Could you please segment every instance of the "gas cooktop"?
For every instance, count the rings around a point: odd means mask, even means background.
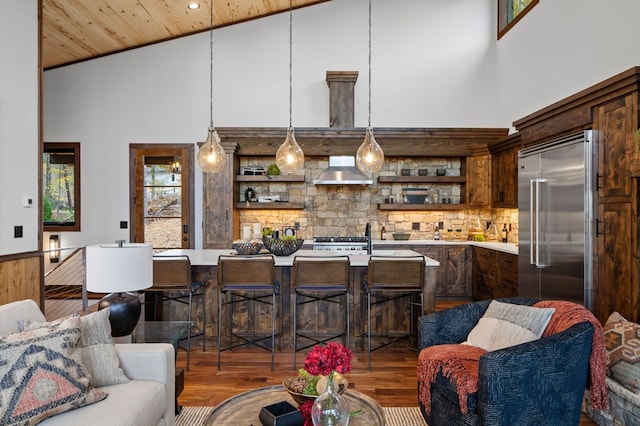
[[[367,237],[362,237],[314,237],[313,241],[319,243],[367,243]]]

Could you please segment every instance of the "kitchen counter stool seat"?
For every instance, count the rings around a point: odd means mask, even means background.
[[[334,339],[343,338],[345,346],[349,347],[350,322],[349,291],[351,279],[349,256],[312,256],[308,257],[302,256],[295,256],[293,263],[291,281],[293,297],[293,369],[296,370],[296,352],[318,344],[326,343]],[[298,307],[306,304],[323,302],[342,305],[345,314],[343,331],[336,333],[325,333],[321,335],[316,333],[302,332],[298,330]],[[310,343],[299,346],[299,337]]]
[[[202,330],[198,335],[203,335],[202,344],[203,351],[206,351],[206,338],[204,335],[206,328],[206,288],[205,283],[198,281],[193,281],[190,260],[187,255],[161,255],[153,255],[153,286],[145,290],[147,291],[160,293],[162,297],[161,303],[166,301],[171,302],[176,302],[188,305],[187,321],[192,324],[192,301],[194,296],[200,297],[202,305]],[[192,334],[192,327],[188,327],[187,332],[187,370],[190,370],[190,353]],[[145,310],[150,303],[157,309],[156,301],[148,302],[145,295]],[[163,318],[157,318],[156,310],[154,312],[154,320],[160,320]]]
[[[245,256],[237,255],[220,255],[218,259],[218,266],[217,273],[219,294],[218,343],[218,370],[221,370],[221,352],[245,345],[253,345],[271,351],[271,370],[274,371],[275,349],[275,339],[277,334],[275,329],[276,307],[276,297],[279,293],[280,284],[275,280],[275,261],[272,255]],[[241,333],[233,328],[233,309],[234,305],[252,302],[270,306],[271,320],[271,329],[269,333],[258,330],[253,332],[249,331]],[[222,327],[223,311],[225,306],[228,306],[228,322],[230,342],[228,347],[222,348]],[[234,344],[234,339],[241,341]],[[270,346],[265,342],[270,341]]]
[[[371,352],[415,335],[415,319],[424,313],[424,300],[423,293],[425,274],[425,256],[397,256],[391,257],[371,256],[368,263],[368,275],[367,280],[363,282],[363,291],[367,299],[367,336],[368,366],[371,371]],[[371,328],[371,305],[382,305],[400,299],[408,299],[410,318],[409,332],[400,334],[396,333],[378,333],[375,337],[386,338],[386,342],[380,344],[376,347],[372,347],[371,339],[372,335]],[[417,316],[413,312],[417,306],[420,310]],[[419,295],[419,302],[415,301],[415,294]]]

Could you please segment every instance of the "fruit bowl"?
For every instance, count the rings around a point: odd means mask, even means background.
[[[296,392],[290,389],[291,383],[297,378],[288,378],[283,381],[283,386],[285,389],[299,406],[307,401],[314,401],[319,395],[309,395]],[[348,382],[343,376],[337,390],[339,394],[343,394],[348,386]]]
[[[288,256],[298,251],[304,242],[304,239],[287,239],[267,238],[263,239],[265,248],[271,253],[277,256]]]
[[[262,241],[258,240],[254,240],[250,241],[239,241],[233,242],[233,248],[238,254],[243,255],[254,255],[258,254],[262,250],[264,246]]]

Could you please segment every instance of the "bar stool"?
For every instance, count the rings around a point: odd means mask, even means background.
[[[202,345],[203,351],[205,351],[206,339],[205,335],[206,325],[206,287],[204,283],[199,281],[193,281],[192,277],[190,260],[187,255],[153,255],[153,285],[145,291],[157,292],[161,294],[162,298],[161,303],[174,301],[180,303],[188,305],[188,317],[187,321],[192,325],[192,301],[194,296],[200,297],[202,302],[202,320],[203,324],[202,329],[196,336],[203,335]],[[187,327],[187,370],[190,370],[190,360],[191,338],[195,337],[192,333],[192,326]],[[154,304],[154,319],[158,320],[158,312],[162,311],[155,301],[151,302],[147,302],[145,293],[145,311],[148,304]]]
[[[293,369],[296,369],[296,352],[305,349],[317,344],[325,343],[338,338],[344,337],[345,345],[349,347],[350,321],[349,294],[350,282],[350,262],[348,256],[295,256],[291,276],[291,282],[293,294]],[[314,302],[318,309],[315,319],[316,331],[298,331],[298,306],[306,305]],[[328,324],[327,309],[318,302],[326,302],[340,305],[344,307],[344,326],[342,331],[332,333],[327,331],[332,324]],[[313,343],[298,347],[298,337],[311,341]],[[324,322],[320,320],[324,314]]]
[[[249,256],[231,255],[233,256],[220,255],[218,259],[217,271],[219,295],[218,342],[218,371],[221,367],[220,352],[246,345],[253,345],[269,351],[269,348],[265,342],[270,339],[271,361],[271,370],[274,371],[275,347],[275,336],[276,296],[279,292],[280,285],[275,279],[275,261],[272,255]],[[271,306],[271,329],[269,334],[260,330],[246,331],[242,333],[233,329],[233,305],[248,302],[260,303]],[[223,310],[225,306],[229,306],[229,328],[230,342],[229,347],[222,348],[222,326]],[[241,343],[234,344],[234,338],[239,339]],[[228,295],[229,300],[224,300],[224,295]]]
[[[423,298],[423,293],[425,270],[425,256],[401,256],[387,257],[371,256],[368,265],[368,278],[363,283],[363,290],[367,297],[367,328],[368,366],[371,371],[371,352],[414,335],[415,327],[415,319],[413,310],[416,306],[420,308],[419,315],[422,315],[424,309]],[[375,337],[387,338],[386,343],[382,343],[372,349],[371,342],[371,305],[380,305],[407,298],[410,309],[410,324],[408,333],[379,333]],[[413,300],[415,294],[419,294],[419,303]]]

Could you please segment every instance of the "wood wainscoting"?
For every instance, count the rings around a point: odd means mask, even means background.
[[[0,256],[0,305],[16,301],[28,299],[33,299],[41,308],[44,306],[42,290],[43,286],[43,258],[42,253],[30,252],[32,253],[22,253],[18,255]]]

